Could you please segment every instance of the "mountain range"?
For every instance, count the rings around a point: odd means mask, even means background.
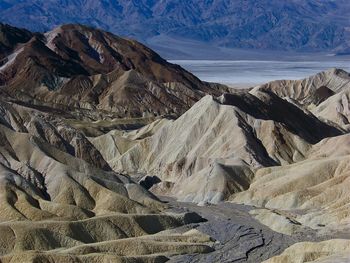
[[[208,93],[218,95],[219,85],[215,87],[211,84],[203,82],[177,65],[171,64],[150,49],[135,41],[124,39],[103,31],[79,25],[66,25],[58,27],[44,34],[38,33],[33,33],[6,25],[0,24],[1,39],[0,84],[4,86],[3,91],[19,99],[31,102],[37,100],[45,104],[56,105],[55,108],[66,107],[93,109],[100,111],[106,111],[120,117],[137,117],[169,115],[178,116],[204,95]]]
[[[234,89],[221,84],[204,82],[178,65],[172,64],[142,43],[98,29],[78,24],[64,24],[44,33],[31,31],[0,23],[0,262],[119,262],[123,263],[204,262],[267,262],[271,263],[328,262],[346,262],[350,257],[350,161],[350,74],[342,69],[331,69],[300,80],[278,80],[245,89]]]
[[[127,174],[114,172],[99,151],[90,140],[111,130],[128,131],[137,129],[160,119],[170,120],[178,117],[206,94],[221,94],[219,85],[204,83],[181,67],[167,62],[153,51],[136,41],[125,39],[104,31],[84,26],[71,24],[58,27],[44,34],[35,33],[0,23],[0,208],[2,212],[0,216],[0,262],[165,262],[172,256],[184,253],[206,253],[213,250],[211,237],[193,228],[191,224],[205,221],[199,214],[186,211],[170,211],[170,207],[144,188]]]
[[[85,0],[76,0],[72,1],[58,0],[45,1],[41,0],[5,0],[0,3],[1,21],[34,31],[44,32],[66,23],[79,23],[104,29],[116,34],[133,38],[150,45],[159,52],[173,58],[182,58],[198,52],[204,58],[206,52],[198,50],[198,46],[209,49],[219,49],[215,52],[220,53],[220,48],[230,48],[264,50],[307,52],[323,52],[341,54],[348,54],[350,45],[350,23],[348,16],[350,9],[350,3],[346,0],[294,0],[290,1],[266,0],[259,1],[251,0],[207,0],[203,1],[193,0],[165,0],[161,1],[147,0],[134,0],[130,1],[118,0],[105,0],[101,1]],[[194,46],[191,50],[186,52],[190,42]]]

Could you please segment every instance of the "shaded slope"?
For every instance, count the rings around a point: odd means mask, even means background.
[[[300,80],[290,80],[274,81],[254,88],[252,92],[253,93],[258,90],[269,91],[274,93],[279,97],[291,99],[297,105],[312,112],[317,117],[347,130],[349,129],[349,102],[350,80],[349,73],[340,69],[330,69],[330,70],[322,72],[308,78]]]
[[[0,200],[1,216],[0,260],[5,262],[12,261],[25,261],[46,260],[68,262],[80,260],[92,262],[96,260],[112,260],[118,262],[163,262],[167,260],[167,256],[184,253],[205,253],[212,250],[210,238],[197,231],[191,232],[177,231],[161,232],[191,223],[203,221],[201,217],[193,213],[173,214],[161,212],[167,207],[153,195],[134,182],[127,176],[113,172],[98,151],[86,138],[82,133],[67,125],[58,117],[51,113],[45,113],[33,108],[2,100],[0,102],[0,139],[0,185],[1,191]]]
[[[19,46],[12,42],[12,50],[3,61],[1,68],[0,82],[2,89],[15,98],[19,100],[65,110],[70,109],[91,109],[101,111],[108,111],[116,117],[133,117],[169,115],[178,116],[182,113],[207,93],[217,95],[221,94],[220,89],[226,89],[225,87],[215,86],[203,83],[197,78],[177,65],[170,64],[150,49],[133,40],[124,39],[107,32],[79,25],[64,25],[44,34],[36,34]],[[27,31],[16,29],[22,34],[26,35]]]
[[[263,262],[267,263],[282,262],[290,263],[299,262],[316,262],[320,263],[343,262],[347,262],[350,256],[349,245],[349,240],[345,239],[332,239],[327,241],[319,242],[303,242],[293,245],[287,249],[280,255]]]
[[[14,50],[14,49],[18,44],[25,43],[30,40],[30,39],[33,35],[32,33],[26,30],[17,28],[12,26],[0,23],[0,60],[1,60],[12,51]],[[4,61],[2,61],[3,65]]]
[[[232,94],[225,94],[217,99],[207,96],[197,103],[188,111],[175,121],[167,122],[149,137],[135,142],[128,136],[115,134],[114,144],[108,145],[103,142],[109,138],[105,135],[92,141],[99,148],[103,155],[107,152],[124,147],[114,158],[110,156],[107,161],[114,170],[132,173],[144,173],[158,176],[163,182],[155,186],[153,190],[159,193],[171,193],[181,200],[200,202],[204,201],[217,202],[228,197],[233,193],[247,189],[250,183],[254,170],[260,167],[294,162],[303,159],[305,151],[313,144],[324,138],[341,134],[341,131],[320,121],[308,111],[304,111],[287,101],[280,98],[272,93],[259,91],[253,95],[247,92]]]
[[[313,146],[306,155],[306,160],[293,164],[280,167],[268,168],[261,169],[256,172],[254,180],[247,191],[234,197],[234,202],[241,202],[265,207],[269,209],[288,210],[301,223],[316,229],[322,229],[325,231],[330,231],[330,229],[348,229],[348,208],[347,201],[349,197],[349,193],[345,190],[348,186],[349,176],[349,153],[347,149],[349,138],[348,134],[344,135],[324,140]],[[301,213],[296,211],[304,211]]]
[[[3,21],[38,31],[50,30],[58,25],[65,23],[81,23],[102,28],[121,35],[134,37],[144,41],[152,41],[152,37],[183,39],[187,42],[193,40],[212,44],[216,47],[225,47],[279,50],[310,51],[332,51],[345,54],[349,52],[349,34],[347,30],[349,24],[348,15],[350,6],[347,0],[310,0],[306,1],[296,0],[286,2],[262,0],[258,2],[251,0],[227,1],[223,0],[201,1],[196,0],[184,1],[167,0],[163,1],[150,1],[146,0],[132,1],[106,1],[98,2],[91,0],[70,2],[34,0],[23,2],[16,2],[5,0],[0,7],[0,13]],[[165,49],[172,50],[167,41],[160,44]]]

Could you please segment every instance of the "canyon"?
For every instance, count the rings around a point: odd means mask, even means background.
[[[123,38],[102,30],[75,24],[63,25],[45,33],[37,33],[4,24],[0,24],[0,225],[0,262],[273,262],[345,262],[350,256],[349,156],[350,88],[350,74],[342,69],[331,69],[300,80],[278,80],[246,89],[234,89],[222,84],[204,82],[178,65],[169,63],[155,52],[137,41]]]

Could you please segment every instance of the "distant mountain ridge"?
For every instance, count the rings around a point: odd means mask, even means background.
[[[166,0],[162,1],[148,0],[118,0],[114,1],[108,0],[99,1],[89,0],[76,0],[72,1],[60,0],[34,0],[20,1],[6,0],[0,2],[0,13],[2,21],[13,25],[27,28],[33,31],[47,31],[63,23],[80,23],[101,28],[125,36],[135,38],[146,43],[152,43],[154,38],[158,39],[157,46],[169,48],[168,42],[163,40],[168,38],[191,40],[222,47],[287,51],[303,51],[332,52],[346,55],[350,50],[350,20],[348,16],[350,9],[350,3],[345,0],[313,0],[271,1],[239,0],[235,1],[223,0],[207,0],[203,1],[193,0]]]

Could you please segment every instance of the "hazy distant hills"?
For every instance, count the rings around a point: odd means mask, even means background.
[[[350,12],[350,2],[345,0],[293,0],[289,1],[269,0],[233,0],[165,0],[161,1],[149,0],[105,0],[101,1],[87,0],[76,0],[72,1],[60,0],[30,0],[20,1],[6,0],[0,2],[0,13],[2,22],[38,31],[44,31],[49,30],[63,23],[73,22],[86,24],[102,28],[118,34],[135,38],[157,47],[157,50],[172,49],[168,42],[177,39],[177,45],[191,41],[223,47],[289,51],[320,51],[332,52],[341,54],[349,52],[350,40],[350,20],[347,16]]]

